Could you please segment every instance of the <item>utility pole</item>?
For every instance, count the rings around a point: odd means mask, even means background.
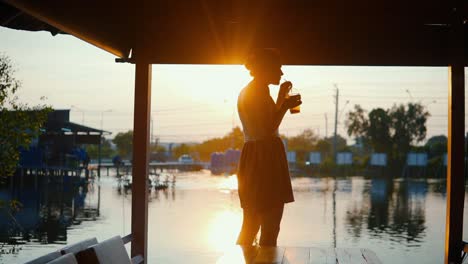
[[[334,129],[333,150],[333,158],[336,163],[337,138],[337,128],[338,120],[339,98],[339,91],[338,87],[335,83],[334,85],[336,90],[335,99],[335,118]],[[336,198],[337,182],[336,175],[334,175],[334,189],[332,194],[333,206],[333,247],[335,248],[337,247],[336,220]]]
[[[150,146],[152,146],[152,144],[153,144],[155,140],[153,132],[154,132],[153,118],[151,116],[150,121],[151,119],[151,124],[150,139]]]
[[[336,89],[335,100],[335,117],[334,130],[333,149],[333,157],[336,158],[337,142],[337,130],[338,116],[339,98],[339,90],[337,85],[335,83],[334,85]]]
[[[325,138],[329,137],[328,136],[328,122],[327,113],[324,113],[325,121]]]

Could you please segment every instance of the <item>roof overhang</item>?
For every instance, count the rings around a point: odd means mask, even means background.
[[[156,64],[237,64],[242,63],[246,55],[253,47],[273,47],[280,48],[284,64],[297,65],[369,65],[402,66],[445,66],[449,64],[449,32],[453,9],[449,1],[419,0],[372,1],[368,0],[344,1],[294,0],[233,0],[227,1],[211,0],[183,1],[155,0],[125,1],[121,0],[85,1],[71,0],[67,1],[51,0],[34,1],[30,0],[4,0],[9,5],[48,24],[54,28],[73,35],[97,46],[121,58],[129,58],[131,49],[133,56],[142,54],[145,61]],[[14,24],[14,19],[3,26],[27,29],[27,25]],[[468,14],[464,5],[463,14]],[[468,60],[465,52],[464,61]]]

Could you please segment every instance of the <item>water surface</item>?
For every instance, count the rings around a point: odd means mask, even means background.
[[[333,177],[316,178],[297,177],[292,180],[296,202],[286,205],[278,242],[279,246],[300,247],[353,247],[368,248],[374,251],[384,263],[442,263],[444,254],[445,228],[445,181],[433,179],[391,180],[355,176],[338,178],[335,182]],[[7,245],[3,247],[4,253],[0,255],[0,263],[20,263],[62,247],[67,243],[71,243],[94,236],[101,240],[117,235],[125,235],[131,232],[131,191],[120,187],[116,178],[112,176],[105,176],[93,184],[81,185],[69,179],[65,192],[60,192],[56,183],[28,185],[21,190],[3,189],[0,193],[0,199],[17,198],[24,203],[25,208],[17,215],[19,224],[24,225],[23,232],[13,231],[14,225],[5,223],[5,217],[0,224],[2,235],[9,230],[17,235],[18,240],[26,243],[13,247]],[[151,191],[149,206],[149,263],[214,263],[228,249],[234,245],[242,220],[242,212],[239,206],[235,176],[213,176],[207,171],[191,173],[177,173],[175,186],[165,191]],[[34,214],[37,221],[28,224],[25,219],[30,219]],[[9,252],[14,247],[15,253]]]

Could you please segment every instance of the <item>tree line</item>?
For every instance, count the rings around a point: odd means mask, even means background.
[[[336,151],[341,152],[345,151],[354,153],[356,163],[366,163],[372,153],[386,153],[391,166],[401,167],[406,159],[406,154],[411,151],[426,151],[431,157],[440,156],[446,152],[446,136],[433,137],[424,145],[419,144],[425,140],[427,132],[426,122],[430,114],[422,104],[417,102],[411,102],[406,104],[396,104],[389,109],[377,108],[368,111],[356,104],[352,110],[347,113],[345,124],[347,135],[355,139],[356,144],[348,145],[344,137],[337,135],[337,142]],[[171,148],[172,157],[176,158],[184,154],[189,154],[198,161],[209,161],[212,152],[223,152],[229,149],[241,149],[243,142],[243,133],[240,127],[235,127],[226,135],[209,139],[199,143],[183,143]],[[296,159],[298,164],[305,164],[310,152],[321,152],[324,164],[330,166],[334,165],[333,145],[334,137],[320,137],[311,129],[306,129],[297,135],[289,137],[281,135],[287,145],[288,151],[296,151]],[[111,141],[116,145],[118,154],[125,158],[131,158],[133,131],[129,131],[118,133]],[[169,151],[157,141],[151,145],[151,153],[160,153]],[[110,141],[106,139],[103,143],[103,152],[104,157],[112,152]],[[95,155],[95,145],[89,148],[91,156]]]
[[[418,102],[410,102],[405,104],[395,104],[389,109],[377,108],[367,111],[359,105],[355,105],[353,110],[348,112],[345,123],[347,134],[356,140],[356,145],[348,145],[343,137],[337,136],[336,151],[352,151],[360,163],[365,163],[371,153],[386,153],[391,165],[399,167],[404,163],[407,153],[412,150],[423,151],[429,154],[429,158],[438,158],[446,152],[447,138],[442,135],[429,139],[425,145],[420,144],[425,140],[427,131],[426,122],[430,115],[425,106]],[[21,82],[15,78],[15,70],[11,61],[7,56],[0,54],[0,119],[1,123],[0,134],[0,175],[9,175],[15,171],[19,158],[19,149],[28,147],[31,143],[41,132],[41,127],[52,108],[46,104],[33,106],[18,102],[17,90],[21,87]],[[177,145],[170,150],[173,158],[177,158],[183,154],[191,154],[196,160],[209,161],[212,152],[223,152],[230,148],[235,149],[241,149],[243,142],[243,133],[239,127],[235,127],[224,136],[212,138],[199,143],[185,143]],[[297,152],[297,163],[305,163],[308,157],[308,153],[314,151],[322,153],[325,163],[334,164],[333,152],[333,137],[321,138],[310,129],[306,129],[299,134],[291,137],[280,136],[287,140],[288,150]],[[132,149],[133,131],[119,133],[112,139],[102,138],[101,155],[108,158],[118,155],[131,160]],[[164,158],[161,154],[170,151],[156,141],[151,144],[151,153],[155,154],[155,158]],[[98,146],[88,144],[86,148],[91,158],[98,158]]]

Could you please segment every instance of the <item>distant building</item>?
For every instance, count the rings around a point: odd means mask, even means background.
[[[105,131],[70,122],[70,110],[55,110],[49,113],[47,120],[41,130],[42,132],[38,138],[34,139],[29,149],[21,150],[20,157],[20,167],[32,167],[37,168],[46,167],[77,167],[89,163],[89,156],[81,146],[91,144],[100,146],[102,134],[111,134]]]
[[[240,150],[237,150],[229,149],[223,153],[221,152],[215,152],[211,154],[210,163],[211,172],[214,174],[219,174],[228,173],[232,174],[237,172],[237,169],[240,158],[241,153]]]
[[[427,166],[428,161],[428,157],[427,153],[408,153],[407,156],[407,166],[423,167]]]
[[[294,151],[287,151],[287,153],[286,154],[288,163],[296,164],[294,163],[298,162],[296,160],[296,152]]]
[[[405,166],[402,173],[402,177],[406,177],[410,176],[417,177],[422,177],[426,175],[428,162],[428,154],[426,153],[421,153],[411,152],[407,154],[406,166],[405,164]]]
[[[336,164],[339,165],[352,165],[352,153],[350,152],[338,152],[336,155]]]
[[[372,155],[371,153],[370,164],[372,166],[383,166],[383,167],[387,166],[387,154],[385,153],[373,153]]]
[[[316,165],[320,165],[322,160],[321,157],[321,153],[319,152],[310,152],[309,155],[309,161],[308,159],[309,164]]]

